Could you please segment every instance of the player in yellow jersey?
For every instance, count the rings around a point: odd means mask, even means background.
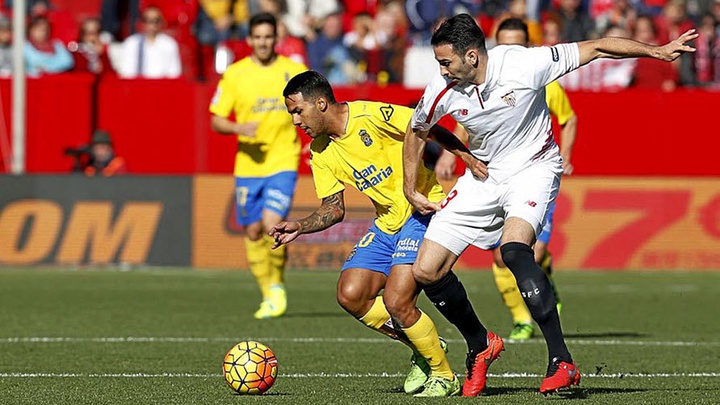
[[[354,187],[367,196],[374,205],[377,217],[366,235],[355,245],[343,267],[337,284],[337,300],[344,309],[365,325],[406,344],[413,350],[411,370],[403,386],[406,392],[429,397],[457,395],[460,391],[459,379],[452,372],[434,324],[428,316],[416,307],[417,287],[410,269],[431,216],[415,213],[403,194],[402,143],[413,109],[392,104],[364,101],[337,103],[330,85],[322,75],[314,71],[307,71],[292,78],[284,91],[285,103],[294,123],[314,139],[311,145],[311,163],[316,193],[323,203],[314,213],[298,221],[278,223],[271,231],[277,246],[289,243],[302,234],[322,231],[344,219],[344,190],[346,186]],[[421,165],[418,174],[420,181],[419,190],[432,201],[443,201],[444,194],[432,171]],[[455,142],[451,147],[466,148],[448,131],[436,126],[432,132],[440,141]]]
[[[272,249],[273,240],[267,233],[273,225],[286,218],[290,209],[295,187],[301,147],[296,130],[286,113],[282,95],[283,88],[289,79],[298,73],[307,70],[305,66],[275,53],[274,49],[277,39],[277,21],[271,14],[263,13],[251,17],[248,41],[252,50],[251,55],[233,64],[227,69],[218,85],[217,90],[210,106],[212,129],[218,133],[237,137],[237,149],[234,169],[236,206],[238,223],[246,227],[245,246],[249,265],[262,293],[262,300],[259,308],[253,315],[258,319],[281,317],[286,312],[287,300],[283,274],[285,265],[285,248]],[[234,120],[229,119],[234,113]]]
[[[532,317],[518,289],[515,278],[512,273],[505,265],[501,256],[499,247],[494,247],[493,252],[493,272],[496,284],[504,302],[510,311],[513,319],[513,328],[508,338],[512,340],[526,340],[532,338],[534,331]],[[571,160],[572,150],[576,140],[577,124],[577,118],[570,104],[568,97],[559,83],[555,81],[546,86],[546,102],[551,115],[556,117],[561,128],[561,145],[560,153],[563,159],[563,175],[571,175],[573,171]],[[547,247],[552,232],[555,203],[549,206],[545,224],[533,248],[536,261],[550,279],[559,312],[562,305],[551,277],[552,271],[552,257]],[[497,45],[519,45],[527,47],[529,43],[528,27],[521,19],[509,18],[500,23],[496,36]],[[454,171],[455,156],[451,152],[446,152],[439,158],[436,169],[440,178],[445,178]],[[458,126],[460,130],[455,132],[461,139],[466,140],[468,135]]]

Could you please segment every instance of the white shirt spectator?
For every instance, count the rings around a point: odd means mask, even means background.
[[[181,64],[178,44],[175,39],[165,33],[158,33],[152,41],[145,34],[138,33],[127,38],[122,44],[122,57],[118,65],[118,72],[121,78],[148,78],[152,79],[173,78],[179,77],[181,73]]]

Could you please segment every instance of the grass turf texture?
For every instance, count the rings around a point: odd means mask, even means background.
[[[545,398],[537,392],[546,364],[546,348],[540,336],[524,343],[508,343],[502,358],[491,367],[488,387],[483,398],[415,399],[401,392],[402,382],[409,366],[410,350],[362,326],[339,308],[334,297],[337,272],[292,271],[287,274],[289,303],[288,315],[280,319],[258,321],[251,318],[260,298],[249,271],[192,271],[185,269],[141,269],[125,272],[109,270],[3,269],[0,273],[0,400],[3,404],[235,404],[239,403],[288,404],[377,404],[444,403],[523,404],[532,401],[568,401],[585,404],[707,404],[720,402],[720,324],[717,320],[717,309],[720,305],[720,273],[561,272],[555,276],[564,305],[561,315],[569,347],[584,376],[580,387],[565,395]],[[279,358],[279,378],[269,392],[259,397],[235,396],[225,384],[220,373],[223,355],[235,342],[254,338],[270,346]],[[512,325],[496,291],[491,272],[465,272],[459,273],[484,324],[505,337]],[[449,359],[456,373],[464,374],[465,346],[459,334],[423,297],[420,303],[450,343]]]

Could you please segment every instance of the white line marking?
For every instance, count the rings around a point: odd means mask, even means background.
[[[254,340],[262,342],[313,343],[389,343],[392,341],[385,338],[319,338],[315,337],[299,338],[253,337],[217,337],[213,338],[201,337],[131,337],[12,337],[0,338],[0,344],[37,343],[198,343],[221,342],[237,342],[247,340]],[[610,340],[595,339],[591,340],[581,339],[567,339],[566,342],[571,345],[602,346],[669,346],[673,347],[714,346],[720,346],[720,342],[664,341],[620,340],[616,339]],[[507,343],[516,344],[545,344],[543,339],[533,339],[526,341],[520,341],[506,340]],[[460,339],[446,339],[451,343],[465,343]]]
[[[0,373],[0,378],[221,378],[222,374],[183,373],[59,373]],[[626,378],[676,378],[680,377],[691,378],[720,378],[720,372],[709,372],[705,373],[623,373],[582,375],[582,378],[599,378],[603,379]],[[398,373],[298,373],[284,374],[280,373],[278,378],[403,378],[406,374]],[[524,373],[512,373],[508,372],[500,374],[489,374],[488,377],[499,378],[543,378],[542,374]]]

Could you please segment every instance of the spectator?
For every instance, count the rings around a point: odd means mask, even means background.
[[[696,52],[693,58],[693,84],[701,86],[706,86],[713,87],[720,84],[720,72],[718,71],[720,62],[720,39],[713,16],[708,14],[703,17],[698,30],[699,36],[696,42]]]
[[[400,1],[396,0],[384,0],[378,6],[377,13],[375,14],[376,28],[381,34],[388,39],[382,49],[382,72],[379,74],[378,81],[381,85],[386,82],[398,83],[403,81],[404,58],[408,43],[407,24],[407,18],[405,14],[404,4]]]
[[[560,6],[558,13],[561,30],[561,38],[562,42],[576,42],[594,38],[595,37],[594,28],[594,23],[582,7],[580,0],[560,0]]]
[[[527,14],[526,0],[511,0],[507,6],[507,10],[501,13],[495,19],[490,35],[488,36],[488,40],[494,42],[497,36],[498,28],[503,21],[512,18],[516,18],[521,20],[527,24],[529,36],[529,43],[532,45],[537,45],[542,44],[542,29],[539,22],[528,19]]]
[[[0,77],[10,77],[13,71],[13,59],[12,40],[11,21],[6,15],[0,15]]]
[[[321,30],[314,39],[308,40],[307,45],[308,60],[311,68],[322,73],[332,85],[345,85],[354,83],[357,74],[355,62],[348,51],[343,44],[343,17],[341,12],[327,16],[323,23]]]
[[[561,42],[560,29],[559,23],[556,19],[552,18],[547,18],[543,23],[542,27],[543,31],[542,35],[543,37],[543,45],[548,46],[556,45]]]
[[[163,17],[159,8],[151,6],[143,10],[142,19],[144,32],[131,35],[123,42],[122,57],[118,67],[120,76],[124,78],[149,78],[154,79],[179,77],[181,73],[181,66],[178,42],[170,36],[161,32],[163,24]]]
[[[613,0],[611,8],[600,14],[595,18],[596,29],[600,33],[604,33],[610,26],[619,26],[631,32],[634,27],[635,21],[637,17],[636,11],[632,6],[629,0]]]
[[[120,41],[130,35],[134,34],[140,14],[140,0],[102,0],[101,11],[101,21],[103,41],[108,42],[115,40]],[[122,24],[127,20],[128,24]]]
[[[75,16],[67,10],[60,9],[52,5],[49,0],[34,0],[30,6],[28,15],[30,19],[37,17],[46,17],[53,31],[53,37],[60,40],[66,44],[74,40],[77,34],[79,25]]]
[[[90,157],[88,164],[84,170],[85,175],[90,176],[103,176],[107,177],[126,173],[126,165],[125,160],[121,157],[116,156],[110,136],[108,132],[101,130],[96,130],[93,135],[89,151]]]
[[[74,71],[84,72],[88,72],[96,74],[115,74],[108,54],[107,45],[100,41],[101,24],[99,18],[88,18],[83,21],[81,25],[80,32],[77,42],[74,41],[68,44],[68,48],[73,55],[75,63]]]
[[[277,25],[277,43],[275,49],[278,54],[289,58],[298,63],[307,64],[307,52],[305,43],[300,39],[289,34],[289,33],[284,22],[276,16],[278,18]]]
[[[208,45],[217,46],[217,44],[232,38],[244,38],[247,34],[247,25],[249,17],[248,0],[199,0],[200,7],[197,18],[193,25],[195,36],[201,45]]]
[[[669,0],[664,6],[660,15],[656,17],[655,22],[657,33],[657,39],[658,43],[666,43],[682,34],[694,26],[687,16],[685,9],[684,0]]]
[[[603,58],[598,59],[567,74],[559,79],[559,83],[567,90],[573,90],[601,92],[618,91],[627,88],[631,83],[633,77],[637,59],[617,59]],[[611,27],[606,32],[605,37],[617,37],[626,38],[630,35],[622,27]]]
[[[58,73],[70,70],[73,66],[73,57],[60,40],[51,39],[51,30],[49,22],[46,17],[36,17],[30,23],[28,29],[28,41],[25,45],[24,52],[27,75],[38,76],[47,73]]]
[[[359,64],[359,68],[361,72],[374,76],[379,72],[381,63],[382,53],[381,48],[387,43],[388,39],[384,33],[377,30],[373,18],[367,13],[362,12],[353,17],[353,30],[346,33],[343,39],[344,46],[349,49],[351,55]]]
[[[668,63],[654,59],[646,58],[638,58],[632,85],[634,88],[651,89],[660,89],[667,92],[675,90],[678,83],[678,74],[677,69],[673,63]],[[659,44],[653,18],[649,16],[639,16],[637,19],[633,39],[653,45]]]
[[[310,40],[314,37],[316,30],[320,29],[325,18],[330,15],[341,11],[341,6],[339,0],[259,0],[259,3],[276,3],[280,2],[284,4],[283,8],[282,19],[286,25],[290,35],[306,40]],[[266,11],[273,13],[267,9],[266,6],[262,6],[260,11]]]

